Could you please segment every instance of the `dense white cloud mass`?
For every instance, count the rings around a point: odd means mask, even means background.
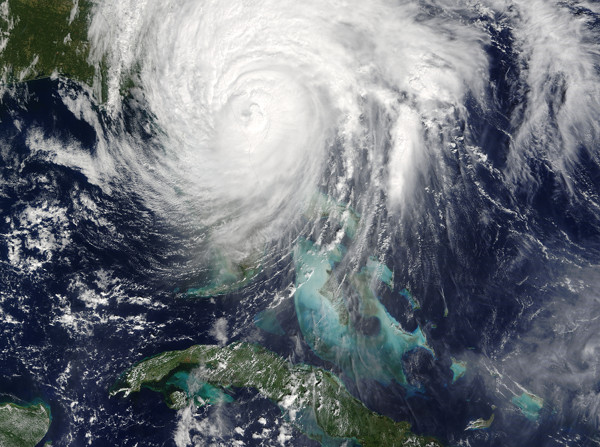
[[[99,2],[90,33],[97,59],[108,58],[109,78],[108,106],[118,114],[121,86],[126,78],[133,78],[156,121],[164,153],[144,157],[121,141],[121,158],[139,176],[144,177],[160,200],[201,211],[194,215],[200,225],[220,226],[211,236],[238,248],[251,240],[255,247],[282,234],[289,222],[298,217],[323,181],[327,159],[333,156],[341,158],[343,168],[336,173],[334,197],[348,200],[357,169],[373,171],[372,183],[388,191],[391,203],[401,202],[406,183],[427,151],[428,132],[464,116],[464,98],[468,94],[481,101],[485,95],[486,76],[485,32],[457,21],[447,23],[419,18],[422,13],[412,2],[334,2],[252,1],[235,3],[183,1],[161,2]],[[389,157],[389,168],[384,166],[383,157]],[[174,198],[173,188],[184,193]]]
[[[282,234],[287,224],[301,213],[312,193],[323,181],[325,161],[333,154],[343,160],[343,170],[336,172],[336,197],[347,198],[356,169],[365,169],[363,149],[372,172],[370,180],[385,191],[392,208],[410,199],[415,176],[424,171],[461,136],[469,139],[467,101],[483,115],[494,113],[494,92],[489,89],[489,27],[507,27],[513,34],[519,81],[527,93],[514,120],[506,169],[507,181],[517,184],[531,180],[527,158],[544,157],[568,180],[569,163],[580,145],[596,140],[599,124],[591,118],[599,108],[598,51],[583,18],[576,18],[564,7],[552,2],[468,1],[423,3],[403,1],[253,1],[235,2],[170,0],[161,2],[99,1],[90,30],[95,61],[106,58],[108,69],[108,104],[115,114],[120,110],[122,84],[132,78],[155,119],[164,153],[140,154],[135,142],[121,142],[120,157],[163,201],[198,211],[194,218],[205,226],[220,226],[213,236],[236,245],[253,238],[255,245]],[[438,10],[427,15],[427,8]]]
[[[133,364],[165,351],[212,343],[226,351],[237,341],[256,343],[295,364],[302,363],[330,370],[370,410],[411,424],[414,434],[432,435],[451,447],[591,447],[600,443],[600,0],[65,0],[44,11],[49,1],[0,0],[0,51],[7,59],[32,59],[20,77],[47,66],[49,54],[28,54],[43,38],[44,28],[30,26],[61,13],[72,28],[64,38],[74,51],[86,51],[96,76],[89,86],[57,70],[47,78],[0,85],[0,318],[0,389],[8,400],[41,398],[50,405],[54,419],[46,439],[57,445],[236,445],[307,446],[311,436],[328,445],[351,445],[353,440],[323,439],[318,414],[301,395],[306,384],[293,380],[278,402],[252,379],[244,389],[205,381],[213,362],[193,372],[190,357],[151,387],[179,409],[171,410],[151,391],[116,397]],[[288,374],[273,373],[279,387]],[[88,41],[78,32],[86,19]],[[72,62],[66,53],[55,61]]]
[[[266,245],[279,243],[289,249],[300,225],[315,226],[308,211],[320,193],[337,203],[349,204],[361,219],[351,251],[357,256],[388,251],[395,237],[408,245],[416,239],[419,245],[402,260],[423,269],[423,278],[446,304],[437,247],[446,244],[458,263],[465,262],[465,229],[483,232],[480,252],[493,251],[500,273],[489,282],[519,270],[514,266],[535,255],[545,264],[563,263],[563,254],[549,255],[545,241],[529,227],[527,203],[543,188],[545,170],[555,183],[553,192],[590,210],[598,210],[598,197],[578,175],[581,159],[597,162],[600,127],[600,49],[588,14],[575,14],[571,8],[580,7],[600,13],[596,3],[540,0],[427,1],[255,0],[228,2],[220,0],[104,0],[96,3],[89,34],[93,63],[106,66],[107,86],[95,85],[97,94],[105,87],[105,106],[115,123],[99,143],[97,167],[89,159],[84,166],[99,183],[129,185],[149,208],[193,234],[205,263],[254,263],[264,255]],[[562,405],[565,390],[575,390],[582,383],[591,386],[590,367],[596,374],[597,337],[589,335],[597,325],[591,320],[577,326],[577,336],[557,336],[547,350],[534,355],[540,368],[531,368],[524,353],[542,339],[547,328],[578,322],[579,312],[543,317],[510,353],[503,350],[514,341],[512,332],[488,358],[471,360],[472,367],[491,372],[489,385],[513,394],[524,384],[540,394],[555,382],[563,386],[547,395]],[[148,111],[143,138],[122,124],[128,102]],[[598,396],[590,391],[569,404],[588,419],[594,417],[585,407],[598,408]],[[547,371],[560,362],[571,366],[561,369],[560,379]],[[597,308],[587,289],[582,307]],[[430,230],[429,239],[410,232],[415,228]],[[66,105],[84,115],[85,107],[70,102]],[[509,279],[519,286],[529,279],[515,276]],[[542,385],[532,385],[529,375],[536,374]],[[505,246],[496,243],[506,228]],[[382,216],[381,209],[393,217],[389,222]]]

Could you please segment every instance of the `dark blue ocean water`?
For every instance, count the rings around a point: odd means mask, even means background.
[[[410,380],[421,385],[423,392],[410,395],[400,384],[385,386],[369,380],[351,382],[343,373],[311,352],[302,337],[291,299],[278,308],[277,317],[286,335],[271,335],[255,327],[254,316],[270,304],[276,291],[293,282],[294,270],[289,252],[246,288],[217,299],[186,299],[176,292],[194,279],[173,276],[174,266],[188,264],[185,239],[173,224],[154,214],[137,196],[117,185],[105,192],[80,171],[31,146],[32,131],[41,132],[44,138],[65,146],[77,143],[80,151],[95,154],[99,137],[92,126],[72,115],[59,94],[85,95],[75,83],[45,79],[14,86],[14,92],[5,95],[0,106],[0,303],[3,321],[0,326],[0,392],[6,400],[27,401],[42,399],[51,406],[53,422],[46,438],[58,446],[172,446],[179,415],[162,403],[160,394],[145,390],[128,398],[108,396],[109,389],[124,371],[135,362],[158,353],[216,341],[211,331],[219,318],[226,318],[230,341],[254,340],[289,359],[329,368],[347,380],[348,389],[371,409],[399,420],[410,420],[416,432],[435,436],[452,446],[467,438],[470,446],[554,446],[566,439],[567,445],[596,445],[592,439],[598,427],[571,411],[571,401],[578,396],[577,387],[552,394],[547,381],[548,395],[560,395],[550,408],[544,409],[538,422],[529,420],[513,408],[484,373],[483,365],[513,351],[532,328],[532,316],[545,310],[556,295],[575,305],[581,296],[552,279],[564,273],[565,265],[594,266],[600,261],[600,215],[590,204],[599,196],[600,168],[592,156],[599,148],[581,148],[572,180],[579,194],[569,195],[563,180],[545,160],[530,160],[535,182],[509,186],[500,173],[506,164],[510,134],[526,96],[511,49],[511,35],[505,28],[493,36],[495,44],[489,48],[494,113],[470,106],[470,122],[461,129],[487,154],[492,166],[469,162],[465,145],[439,159],[456,180],[452,188],[443,188],[435,168],[419,179],[415,200],[391,226],[393,244],[386,255],[394,269],[396,283],[410,290],[422,307],[413,312],[408,302],[391,291],[381,290],[382,303],[407,331],[420,326],[437,356],[418,350],[405,355],[405,370]],[[246,445],[266,445],[251,435],[263,430],[257,419],[267,418],[273,443],[284,418],[276,405],[248,390],[237,390],[236,402],[223,409],[199,408],[198,420],[226,419],[230,437],[220,442],[230,444],[234,427],[243,426]],[[452,385],[451,356],[484,359],[464,378]],[[144,136],[143,122],[150,119],[131,102],[125,106],[124,128]],[[481,417],[487,418],[495,410],[494,429],[465,433],[466,423]],[[64,232],[69,240],[49,255],[38,242],[50,240],[55,247]],[[318,445],[293,428],[291,445]],[[442,204],[428,190],[445,190]],[[103,127],[114,125],[97,109]],[[42,265],[32,271],[26,267],[37,259]],[[46,210],[37,217],[24,217],[36,210]],[[19,248],[20,263],[14,256],[15,243]],[[91,211],[83,206],[90,201],[95,205]]]

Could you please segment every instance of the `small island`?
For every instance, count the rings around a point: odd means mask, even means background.
[[[492,424],[494,420],[495,416],[493,413],[490,418],[486,420],[487,419],[480,418],[476,420],[469,422],[468,426],[466,427],[465,431],[474,430],[481,430],[488,429]]]

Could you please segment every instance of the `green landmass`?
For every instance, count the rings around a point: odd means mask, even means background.
[[[465,430],[481,430],[486,429],[490,427],[494,420],[495,416],[493,413],[490,418],[486,420],[482,418],[470,422]]]
[[[404,297],[408,302],[413,310],[417,310],[420,309],[420,305],[416,300],[409,290],[405,288],[401,292],[400,290],[400,295]]]
[[[42,403],[22,406],[12,403],[5,403],[0,405],[0,446],[7,447],[33,447],[37,445],[47,433],[50,425],[50,409]]]
[[[185,293],[185,296],[191,298],[208,298],[227,294],[240,289],[248,285],[257,276],[261,269],[260,263],[256,260],[250,258],[240,262],[236,262],[229,258],[224,253],[218,253],[213,256],[210,263],[211,267],[210,278],[200,286],[188,288]]]
[[[0,64],[3,83],[27,81],[50,76],[55,72],[77,81],[92,85],[96,69],[88,63],[89,45],[87,34],[91,4],[90,0],[20,0],[4,0],[8,7],[8,15],[0,18],[0,34],[4,47],[0,54]]]
[[[397,422],[371,411],[349,393],[337,377],[322,369],[305,365],[294,365],[262,347],[246,343],[236,343],[225,347],[209,345],[197,345],[185,350],[166,352],[140,362],[127,371],[111,391],[111,396],[122,392],[126,396],[145,387],[163,393],[166,403],[173,408],[181,408],[193,401],[197,401],[197,394],[203,396],[212,395],[215,402],[232,399],[227,390],[231,388],[252,388],[277,404],[291,421],[312,438],[322,442],[333,439],[354,439],[364,447],[397,446],[440,446],[436,439],[417,436],[410,431],[410,424],[406,422]]]

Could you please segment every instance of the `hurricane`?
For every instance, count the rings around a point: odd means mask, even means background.
[[[0,393],[30,401],[41,397],[52,411],[48,439],[55,445],[198,445],[339,446],[364,445],[531,446],[598,445],[599,371],[600,197],[600,6],[596,1],[512,0],[244,0],[229,2],[211,0],[75,0],[68,24],[86,11],[85,60],[92,73],[86,83],[58,70],[38,80],[5,83],[0,114],[1,139],[2,264],[0,298],[3,343]],[[395,426],[403,441],[386,437],[382,419]],[[6,2],[9,31],[20,23],[13,20]]]
[[[415,168],[425,168],[429,156],[443,143],[433,140],[430,155],[425,151],[428,127],[439,125],[448,127],[466,117],[463,104],[467,96],[485,105],[486,54],[483,46],[488,37],[480,30],[455,23],[441,33],[436,18],[421,24],[417,22],[420,11],[411,3],[399,6],[381,3],[365,6],[341,4],[296,5],[252,3],[228,6],[193,3],[146,5],[99,3],[89,30],[95,59],[108,61],[107,107],[114,115],[121,113],[121,86],[126,78],[136,86],[135,98],[147,108],[156,131],[150,152],[140,155],[138,135],[124,135],[117,128],[107,138],[122,175],[139,179],[146,189],[150,206],[200,231],[213,258],[256,265],[266,245],[298,234],[291,230],[319,192],[338,202],[351,203],[360,214],[376,215],[376,202],[398,209],[409,196]]]

